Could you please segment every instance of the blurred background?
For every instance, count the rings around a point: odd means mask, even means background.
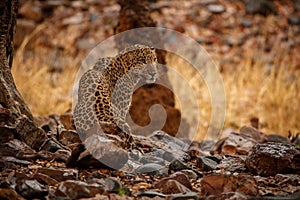
[[[149,0],[149,11],[152,18],[157,22],[157,26],[164,27],[178,31],[194,39],[205,48],[216,64],[222,76],[226,94],[226,116],[224,128],[237,129],[252,122],[266,133],[275,133],[286,135],[290,132],[295,135],[300,129],[300,0],[294,0],[191,0],[187,1],[177,0]],[[118,24],[120,5],[114,0],[92,0],[82,1],[60,0],[26,1],[20,1],[15,41],[15,55],[12,71],[17,86],[34,115],[60,114],[72,110],[72,90],[76,74],[84,57],[99,43],[114,34],[114,28]],[[188,80],[196,93],[200,109],[201,123],[198,132],[198,139],[208,129],[211,113],[211,97],[205,83],[198,74],[194,72],[187,62],[174,55],[167,53],[166,57],[167,65],[177,70]],[[186,91],[179,85],[173,85],[179,90]]]

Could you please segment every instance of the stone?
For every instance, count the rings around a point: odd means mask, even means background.
[[[225,7],[222,5],[214,4],[210,4],[212,5],[208,5],[208,9],[211,13],[218,14],[223,13],[225,11]]]
[[[46,196],[48,195],[48,191],[45,187],[45,186],[41,184],[36,180],[32,180],[22,179],[18,181],[17,180],[16,190],[19,194],[28,199],[42,199]]]
[[[193,170],[185,169],[180,171],[180,172],[184,174],[190,179],[195,179],[195,181],[198,177],[198,176]]]
[[[36,179],[39,182],[43,184],[45,184],[49,186],[54,186],[59,183],[58,181],[45,174],[39,173],[35,173],[32,178]]]
[[[252,138],[238,132],[231,132],[228,137],[224,138],[220,140],[215,144],[214,151],[215,153],[219,154],[221,153],[225,155],[236,155],[234,154],[241,155],[247,155],[251,148],[258,142]]]
[[[247,0],[245,3],[245,8],[248,13],[253,14],[257,14],[266,15],[264,16],[271,14],[275,14],[277,13],[277,9],[274,3],[274,1],[268,0]]]
[[[160,189],[160,191],[164,194],[168,194],[181,193],[185,193],[190,192],[192,191],[177,181],[175,180],[168,180],[165,184],[164,183]]]
[[[201,185],[201,193],[207,195],[216,195],[216,196],[220,195],[224,192],[239,192],[246,195],[253,196],[257,196],[258,194],[258,188],[256,180],[253,177],[245,175],[233,176],[235,175],[227,175],[221,174],[219,175],[210,175],[203,177],[200,183]]]
[[[108,177],[106,178],[105,179],[105,191],[112,192],[118,194],[122,194],[128,196],[131,194],[131,193],[128,187],[124,186],[121,182],[113,178]]]
[[[240,131],[240,134],[247,136],[251,138],[252,138],[259,143],[263,143],[267,141],[267,137],[261,132],[257,129],[253,127],[247,126],[243,126],[242,128],[241,126],[239,133]]]
[[[300,25],[300,16],[292,15],[288,17],[288,23],[292,25]]]
[[[244,195],[242,193],[236,192],[225,192],[219,195],[210,195],[205,198],[205,199],[210,200],[214,200],[219,199],[217,200],[221,199],[219,200],[228,199],[244,200],[250,199],[248,198]],[[256,199],[255,196],[254,198]]]
[[[256,144],[249,153],[247,157],[245,162],[247,167],[250,172],[263,176],[273,176],[279,173],[288,173],[299,172],[300,168],[300,150],[296,148],[291,144],[273,143],[269,142],[262,144]]]
[[[164,184],[165,185],[167,181],[172,180],[178,181],[180,183],[189,189],[192,190],[192,186],[188,178],[184,173],[180,172],[177,172],[168,177],[162,178],[161,180],[154,184],[154,187],[160,189],[158,188],[162,188]]]
[[[239,157],[227,156],[226,158],[222,159],[222,160],[218,165],[217,167],[220,169],[223,169],[230,172],[242,172],[246,171],[245,163],[243,159]]]
[[[187,193],[182,193],[172,194],[168,196],[168,198],[169,200],[173,200],[188,199],[192,199],[197,200],[198,198],[198,196],[196,192],[185,192]]]
[[[149,190],[150,191],[138,192],[137,191],[136,196],[139,197],[146,197],[153,198],[157,197],[166,198],[166,195],[158,192],[157,191],[153,191]]]
[[[152,163],[147,163],[147,164],[139,166],[136,170],[136,173],[139,174],[156,175],[163,175],[167,174],[167,171],[166,167],[158,164]]]
[[[14,139],[4,144],[0,144],[0,156],[10,156],[18,158],[21,156],[25,157],[28,155],[32,155],[36,153],[36,152],[25,143],[19,140],[15,139]]]
[[[278,134],[271,134],[267,135],[267,141],[270,142],[280,143],[287,144],[291,144],[290,140],[288,138]]]
[[[6,143],[9,142],[9,141],[14,139],[14,134],[16,134],[16,130],[14,128],[6,126],[0,126],[0,144]]]
[[[75,14],[74,15],[69,17],[62,20],[62,24],[65,25],[74,25],[82,23],[84,21],[84,17],[82,12],[81,14],[80,12]]]
[[[109,139],[105,136],[96,135],[94,134],[87,138],[84,143],[87,150],[86,150],[79,155],[77,162],[77,166],[80,167],[87,168],[92,167],[96,168],[99,167],[103,167],[111,169],[119,169],[121,168],[127,163],[128,159],[128,153],[123,149],[117,146],[113,140]]]
[[[44,144],[42,147],[42,149],[47,151],[54,152],[58,151],[59,150],[63,149],[62,145],[52,139],[48,139]]]
[[[0,188],[0,199],[3,200],[18,200],[22,199],[22,197],[18,195],[18,194],[15,190],[7,188]]]
[[[181,161],[177,159],[173,161],[172,161],[169,166],[169,171],[176,171],[174,172],[179,171],[185,169],[192,169],[192,167]]]
[[[78,170],[74,169],[64,169],[46,168],[39,168],[37,171],[37,173],[44,174],[59,182],[67,180],[76,180],[78,176]]]
[[[8,156],[4,156],[0,158],[2,159],[1,160],[5,162],[6,163],[12,163],[16,165],[23,165],[25,166],[30,165],[33,163],[25,160],[21,160],[14,157]]]
[[[76,130],[75,127],[73,119],[73,117],[72,113],[68,112],[61,114],[59,117],[60,120],[66,130]]]
[[[217,169],[217,165],[218,163],[213,160],[210,159],[204,156],[201,156],[197,158],[196,162],[196,166],[202,171],[211,171]]]
[[[67,197],[72,199],[89,198],[93,197],[97,194],[103,194],[105,190],[103,185],[95,184],[97,183],[89,184],[85,183],[85,182],[73,180],[66,180],[68,181],[61,182],[58,187],[56,193],[57,194],[61,195],[64,194],[66,198]]]
[[[77,131],[69,130],[62,130],[59,134],[59,142],[63,143],[62,144],[67,146],[71,144],[77,143],[81,143],[81,140],[79,136],[76,132]]]

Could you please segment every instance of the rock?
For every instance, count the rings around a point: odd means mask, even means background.
[[[4,157],[0,157],[2,158],[0,159],[6,163],[13,163],[17,165],[23,165],[25,166],[30,165],[33,163],[28,161],[18,159],[14,157],[7,156],[3,156]]]
[[[0,126],[0,144],[6,143],[9,142],[9,141],[14,139],[14,134],[16,134],[16,130],[14,128],[6,126]]]
[[[168,180],[165,184],[164,183],[160,189],[160,191],[164,194],[168,194],[181,193],[185,193],[190,192],[192,191],[177,181],[175,180]]]
[[[192,167],[181,161],[177,159],[173,161],[172,161],[169,166],[169,171],[175,171],[175,172],[185,169],[192,169]]]
[[[17,180],[16,190],[19,194],[28,199],[44,199],[48,194],[48,192],[46,188],[36,180],[30,180],[22,179],[18,181]]]
[[[252,26],[252,22],[250,20],[246,19],[242,19],[240,23],[243,27],[247,27],[247,28]]]
[[[271,14],[275,14],[277,13],[277,9],[273,1],[269,0],[247,0],[245,4],[246,11],[251,14],[257,14],[266,15],[264,16]]]
[[[42,15],[42,11],[40,7],[40,6],[37,5],[36,6],[34,1],[28,1],[22,5],[19,10],[19,14],[23,16],[27,19],[34,20],[35,22],[39,22],[41,21],[43,16]]]
[[[203,178],[200,183],[201,185],[201,193],[207,195],[214,195],[218,196],[220,195],[224,192],[238,192],[246,195],[253,196],[257,196],[258,194],[258,187],[256,181],[253,177],[245,175],[236,176],[230,175],[231,176],[227,175],[221,174],[223,175],[210,175],[203,177]]]
[[[0,156],[10,156],[18,158],[21,156],[25,157],[30,155],[34,155],[36,152],[25,143],[19,140],[15,139],[14,139],[4,144],[0,144]]]
[[[154,184],[154,187],[159,189],[163,187],[163,185],[165,185],[167,181],[172,180],[178,181],[180,183],[191,190],[192,190],[192,186],[188,178],[184,173],[181,172],[177,172],[168,177],[163,178],[158,182]]]
[[[289,16],[288,19],[288,23],[292,25],[300,25],[300,16],[292,15],[293,16]]]
[[[77,13],[70,17],[63,19],[62,22],[63,25],[72,25],[81,24],[84,20],[84,18],[83,13],[79,13],[81,12]]]
[[[105,190],[103,185],[95,184],[97,183],[92,184],[88,184],[84,182],[80,181],[70,180],[66,180],[68,181],[61,182],[58,187],[56,192],[59,196],[63,194],[67,197],[72,199],[89,198],[93,197],[97,194],[103,194]]]
[[[164,198],[167,196],[164,194],[160,193],[156,191],[147,191],[143,192],[140,192],[136,193],[136,196],[139,197],[143,197],[143,196],[151,198],[158,197]]]
[[[80,167],[86,168],[93,167],[97,168],[98,167],[103,167],[113,169],[119,169],[123,167],[127,162],[128,160],[128,156],[127,152],[123,149],[117,146],[114,141],[109,139],[104,136],[96,135],[94,134],[86,139],[85,142],[85,146],[87,150],[86,150],[79,155],[77,162],[77,166]]]
[[[289,144],[275,143],[268,143],[262,144],[256,144],[249,153],[247,157],[245,162],[247,167],[249,171],[255,174],[258,174],[262,176],[272,176],[278,173],[288,173],[299,172],[300,168],[300,150],[295,148],[294,146]]]
[[[188,148],[189,145],[177,138],[169,135],[163,131],[154,131],[149,137],[153,140],[159,142],[154,142],[156,148],[162,149],[163,151],[162,155],[160,156],[164,159],[170,162],[174,160],[175,159],[186,159],[186,160],[190,159],[190,157],[186,152]]]
[[[44,150],[52,152],[57,152],[55,151],[61,150],[63,149],[62,145],[55,141],[51,139],[48,139],[41,148]]]
[[[241,128],[240,129],[239,133],[245,136],[249,136],[248,137],[252,138],[259,143],[263,143],[267,141],[267,139],[265,135],[257,129],[253,127],[248,126],[244,126]]]
[[[33,178],[40,182],[41,183],[45,184],[49,186],[54,186],[59,183],[58,181],[45,174],[39,173],[35,173],[32,178]]]
[[[68,112],[64,113],[59,116],[59,118],[65,129],[70,130],[76,130],[75,127],[73,119],[73,117],[72,113]]]
[[[128,196],[131,194],[129,188],[128,188],[125,186],[119,181],[115,179],[108,177],[106,178],[105,179],[105,190],[109,192],[114,192],[112,193],[120,194]]]
[[[195,179],[195,181],[198,177],[198,176],[193,170],[186,169],[179,171],[184,174],[189,178],[187,179]]]
[[[291,144],[290,140],[288,138],[278,134],[269,134],[271,135],[267,135],[267,140],[268,142],[272,142],[286,144]]]
[[[245,200],[249,199],[249,198],[241,193],[237,192],[225,192],[219,195],[210,195],[205,198],[208,200],[215,200],[232,199],[241,200]]]
[[[211,171],[217,169],[217,164],[219,163],[215,162],[215,161],[203,156],[201,156],[197,158],[196,165],[201,171]]]
[[[253,139],[252,138],[240,133],[236,132],[231,132],[228,137],[224,138],[220,140],[215,144],[214,151],[216,154],[220,154],[221,153],[227,155],[232,155],[236,154],[241,155],[247,155],[248,153],[251,149],[257,142]]]
[[[18,195],[16,191],[12,189],[6,188],[0,188],[0,199],[3,200],[18,200],[22,199],[22,197]]]
[[[44,174],[59,182],[67,180],[76,180],[78,176],[78,170],[74,169],[63,169],[45,168],[39,168],[37,171],[37,173]]]
[[[214,4],[210,4],[212,5],[208,5],[208,9],[211,13],[218,14],[223,13],[225,11],[225,7],[222,5]]]
[[[152,163],[147,163],[147,164],[139,166],[136,170],[136,173],[139,174],[156,175],[163,175],[167,174],[167,169],[163,166],[158,164]]]
[[[204,156],[207,154],[200,149],[200,148],[193,146],[189,148],[188,153],[191,158],[194,159],[200,156]]]
[[[62,130],[59,134],[59,140],[62,144],[67,146],[71,144],[77,143],[81,143],[81,140],[79,136],[76,132],[77,131],[69,130]]]
[[[168,196],[168,198],[169,200],[173,200],[188,199],[192,199],[197,200],[198,198],[198,197],[197,193],[193,192],[189,192],[185,193],[182,193],[172,194]]]
[[[143,164],[152,163],[153,163],[161,165],[165,165],[166,164],[165,160],[159,157],[151,156],[143,156],[142,159],[141,157],[139,161]]]
[[[219,169],[223,169],[230,172],[244,172],[246,169],[245,164],[243,159],[239,157],[235,157],[229,156],[222,160],[218,166]]]
[[[294,7],[296,11],[299,11],[300,9],[300,0],[293,0]]]

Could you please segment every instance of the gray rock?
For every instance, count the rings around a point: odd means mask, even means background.
[[[300,16],[292,15],[293,16],[289,16],[288,19],[288,23],[292,25],[300,25]]]
[[[219,163],[215,162],[215,161],[203,156],[201,156],[197,158],[196,165],[199,169],[200,168],[201,171],[209,171],[217,169],[217,164]]]
[[[221,5],[215,4],[211,4],[213,5],[208,5],[208,10],[213,13],[215,14],[219,14],[224,12],[225,11],[225,7]]]
[[[16,190],[19,194],[28,199],[43,199],[47,194],[48,196],[48,192],[44,185],[40,184],[37,180],[32,180],[22,179],[18,181],[17,180]]]
[[[245,4],[246,11],[251,14],[260,14],[264,15],[275,14],[277,13],[277,9],[274,3],[274,1],[270,0],[247,0]]]
[[[140,166],[136,169],[136,173],[139,174],[156,175],[166,175],[168,170],[167,169],[166,167],[158,164],[152,163],[147,163],[147,164]]]

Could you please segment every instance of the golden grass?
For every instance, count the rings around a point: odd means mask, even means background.
[[[226,95],[226,114],[225,127],[232,127],[237,128],[249,123],[250,117],[258,117],[266,133],[270,133],[274,132],[286,135],[290,129],[294,133],[299,132],[300,128],[300,95],[299,91],[300,83],[299,72],[292,66],[288,67],[290,56],[283,54],[278,56],[270,71],[266,72],[264,62],[254,62],[249,58],[244,60],[236,67],[234,71],[226,71],[222,74]],[[25,50],[26,45],[29,40],[27,39],[16,53],[13,66],[12,71],[17,87],[21,93],[34,115],[46,115],[54,113],[60,114],[72,108],[72,92],[74,81],[80,62],[80,57],[76,59],[61,56],[51,57],[47,51],[41,51],[37,48],[33,49],[30,54]],[[168,64],[179,72],[191,85],[196,94],[201,115],[198,139],[203,138],[203,134],[207,131],[211,115],[210,95],[204,81],[184,62],[177,57],[176,58],[169,54],[167,58]],[[52,72],[51,60],[63,59],[60,63],[60,71]],[[188,111],[193,112],[194,107],[190,107]]]

